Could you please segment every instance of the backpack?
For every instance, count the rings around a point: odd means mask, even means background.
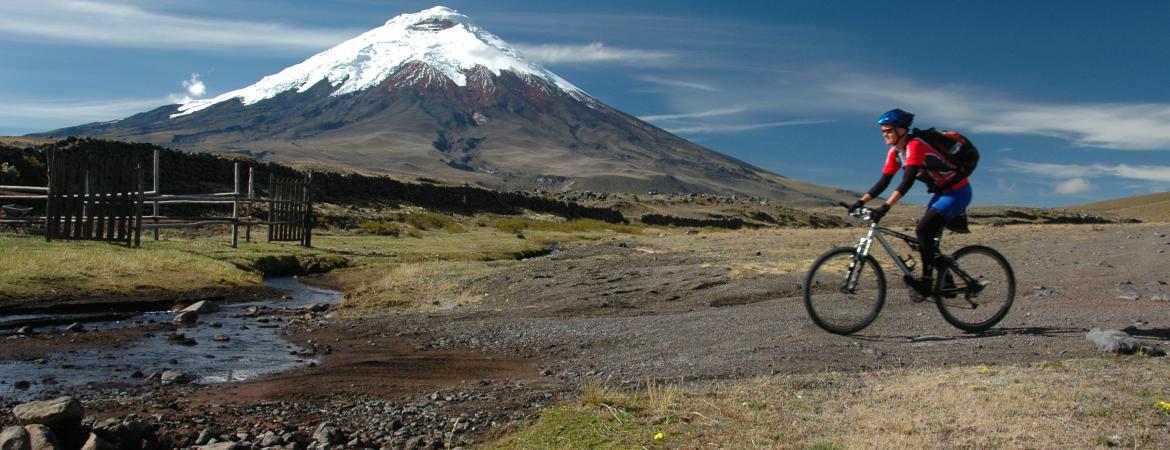
[[[945,186],[939,186],[943,191],[971,175],[977,166],[979,159],[979,152],[969,139],[955,131],[947,130],[940,131],[933,128],[922,130],[915,128],[910,135],[910,139],[918,139],[928,144],[944,157],[953,166],[958,174]]]

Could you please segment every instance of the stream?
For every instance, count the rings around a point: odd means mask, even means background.
[[[182,373],[180,382],[217,383],[243,381],[269,374],[301,368],[319,362],[314,352],[295,345],[283,338],[285,325],[289,319],[300,318],[311,311],[320,311],[342,299],[340,292],[303,285],[292,277],[268,278],[264,284],[287,291],[284,296],[255,302],[219,305],[219,312],[199,314],[199,323],[179,326],[171,332],[175,311],[147,312],[135,315],[112,315],[106,320],[93,314],[79,315],[72,321],[69,316],[54,315],[50,317],[24,316],[0,317],[0,324],[34,320],[68,323],[83,321],[86,330],[103,330],[134,327],[158,328],[143,339],[111,347],[50,353],[29,361],[0,361],[0,396],[21,400],[79,393],[89,390],[147,383],[150,378],[172,370],[171,376]],[[67,325],[53,325],[37,328],[37,333],[62,333]]]

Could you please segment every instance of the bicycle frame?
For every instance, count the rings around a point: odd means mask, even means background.
[[[913,257],[905,260],[898,256],[898,253],[890,243],[884,236],[888,235],[906,242],[912,251],[917,251],[919,244],[916,238],[897,232],[887,228],[877,226],[877,223],[872,223],[866,236],[862,238],[858,245],[857,259],[863,258],[868,255],[873,241],[876,240],[881,246],[886,251],[900,271],[907,275],[913,275],[913,268],[905,263],[908,261],[913,261]]]
[[[859,263],[869,254],[873,241],[877,241],[886,252],[899,270],[906,276],[913,276],[914,272],[913,267],[907,265],[905,261],[914,261],[913,255],[904,260],[884,236],[890,236],[903,241],[910,247],[911,251],[918,251],[920,244],[917,238],[879,226],[877,222],[871,222],[867,234],[859,241],[847,275],[847,281],[843,289],[851,293],[855,290],[861,274]],[[939,252],[938,264],[940,268],[945,267],[964,281],[967,289],[944,290],[934,286],[935,294],[949,294],[966,292],[966,300],[971,303],[971,295],[977,295],[982,289],[982,285],[975,283],[972,277],[956,265],[950,257],[941,253],[941,235],[936,241]],[[868,218],[871,210],[864,208],[860,208],[850,214],[856,217]]]

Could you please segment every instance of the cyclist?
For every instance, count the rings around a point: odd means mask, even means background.
[[[955,221],[952,226],[965,231],[965,212],[972,199],[972,189],[968,180],[963,179],[951,184],[954,177],[961,176],[933,147],[919,139],[913,139],[909,131],[915,115],[900,109],[893,109],[883,114],[878,120],[885,143],[890,146],[881,177],[868,192],[850,206],[851,212],[883,193],[900,167],[903,172],[903,179],[883,205],[872,210],[871,219],[877,222],[910,190],[915,179],[923,181],[933,195],[916,229],[922,265],[922,277],[917,279],[907,277],[906,282],[922,295],[928,295],[933,285],[933,266],[937,251],[937,239],[948,222]],[[937,187],[950,185],[945,191]]]

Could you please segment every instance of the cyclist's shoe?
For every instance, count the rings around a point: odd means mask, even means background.
[[[909,289],[908,290],[910,297],[913,302],[919,303],[932,298],[930,294],[933,281],[931,278],[925,278],[923,279],[915,278],[909,275],[904,275],[903,280]]]

